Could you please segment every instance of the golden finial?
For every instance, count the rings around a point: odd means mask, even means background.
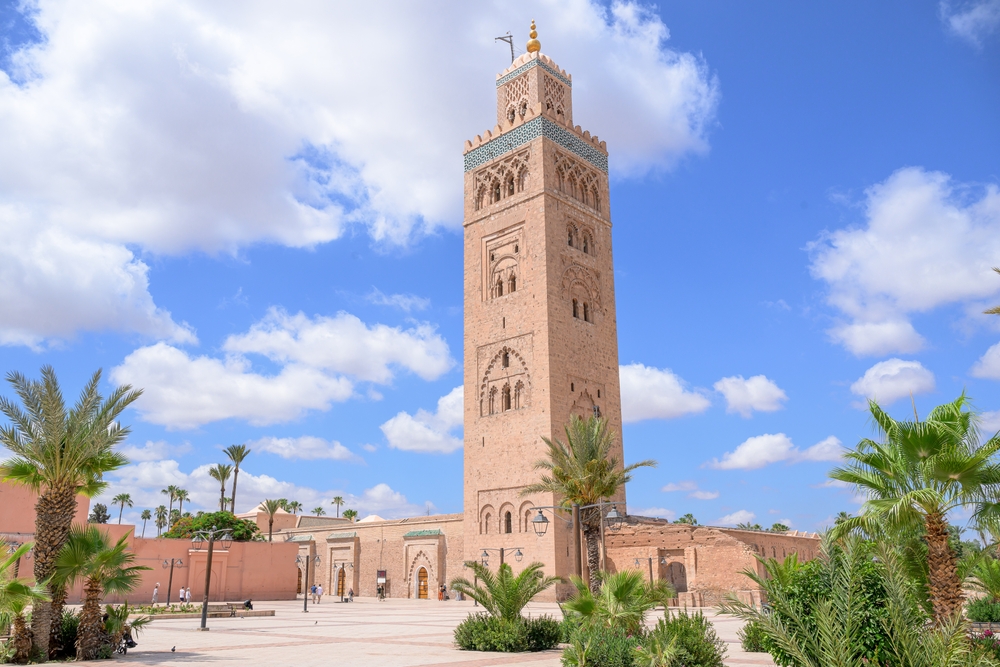
[[[536,28],[535,21],[532,19],[530,33],[530,38],[527,44],[527,49],[528,53],[540,51],[541,44],[537,39],[538,34]]]

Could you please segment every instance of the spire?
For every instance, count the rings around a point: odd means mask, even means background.
[[[526,47],[528,52],[540,52],[540,43],[537,39],[538,34],[536,28],[535,21],[532,20],[530,29],[529,40]]]

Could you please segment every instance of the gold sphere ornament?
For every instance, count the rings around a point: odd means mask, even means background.
[[[526,46],[528,53],[540,51],[541,45],[537,38],[538,35],[534,19],[531,23],[530,35],[529,33],[530,38]]]

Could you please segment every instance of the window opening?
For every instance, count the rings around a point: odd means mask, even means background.
[[[571,392],[575,392],[574,383],[571,382]]]
[[[573,317],[578,319],[579,317],[578,306],[578,301],[575,299],[573,299],[572,304],[572,311]]]
[[[584,321],[590,322],[590,316],[589,312],[588,305],[585,301],[583,304],[583,317]]]
[[[569,247],[573,247],[573,235],[572,230],[568,230],[567,237],[568,235],[568,245]]]
[[[502,410],[506,411],[511,409],[511,391],[509,385],[505,385],[503,390],[502,399]]]
[[[499,181],[495,181],[493,188],[493,201],[494,203],[498,202],[501,198],[501,186]]]
[[[496,296],[499,297],[503,295],[503,283],[502,279],[498,277],[496,285]]]
[[[504,532],[508,534],[512,533],[512,515],[509,511],[505,513],[504,521],[505,523],[504,527],[505,531]]]
[[[600,398],[601,398],[601,391],[599,388],[597,391],[597,397]]]
[[[516,255],[519,251],[519,245],[517,244],[515,244],[514,248],[514,252]]]
[[[508,292],[512,293],[516,291],[516,278],[514,274],[511,274],[508,281]]]
[[[505,368],[509,367],[510,360],[509,357],[509,352],[505,351],[502,356],[502,367]]]

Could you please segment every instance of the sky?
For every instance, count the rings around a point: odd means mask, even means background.
[[[1000,317],[981,314],[1000,301],[1000,163],[1000,0],[794,3],[549,1],[380,3],[0,1],[0,371],[36,376],[44,364],[53,365],[69,397],[100,367],[104,392],[126,382],[145,391],[123,419],[133,430],[122,449],[132,463],[111,475],[101,503],[124,491],[134,498],[124,520],[167,501],[160,490],[173,483],[189,490],[191,510],[217,508],[218,485],[206,472],[232,443],[253,449],[239,476],[237,511],[277,496],[336,513],[329,500],[338,494],[363,517],[462,511],[462,146],[495,123],[494,76],[510,64],[509,48],[493,38],[511,32],[519,54],[536,19],[543,52],[573,75],[575,122],[608,142],[626,463],[653,457],[659,467],[637,471],[627,488],[629,513],[675,518],[688,512],[709,525],[782,522],[798,530],[820,530],[840,511],[857,512],[860,499],[826,477],[844,451],[872,433],[865,402],[873,397],[898,418],[921,415],[967,391],[989,436],[1000,429]]]

